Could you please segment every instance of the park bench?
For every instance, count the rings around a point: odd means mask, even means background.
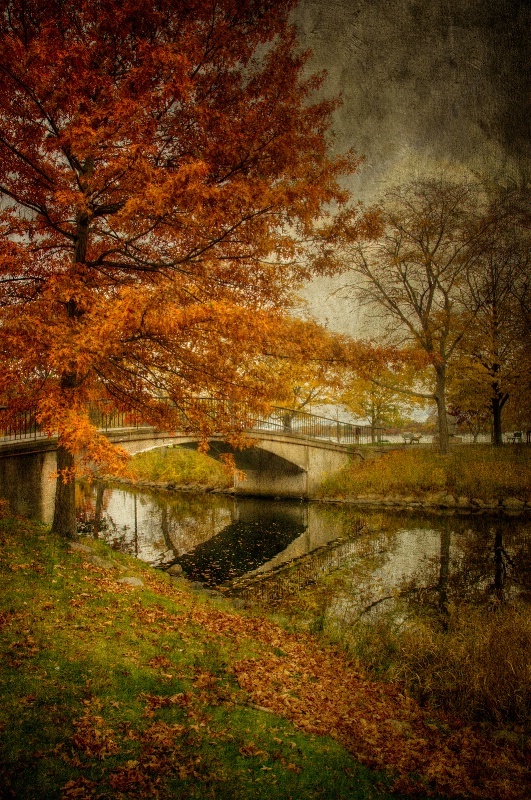
[[[407,444],[420,443],[422,436],[421,434],[404,433],[403,432],[402,437],[404,439],[404,443]]]
[[[507,434],[507,442],[510,443],[522,443],[523,441],[523,432],[521,431],[516,431],[518,432],[514,432],[511,434]]]

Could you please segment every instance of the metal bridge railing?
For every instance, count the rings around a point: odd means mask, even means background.
[[[0,421],[0,440],[9,441],[24,439],[36,439],[47,435],[41,429],[33,410],[28,410],[19,413],[14,417],[3,423]],[[0,406],[0,414],[7,409]]]
[[[255,429],[275,429],[290,434],[300,435],[309,438],[354,445],[379,443],[383,439],[384,429],[344,422],[302,411],[297,411],[289,409],[274,407],[271,414],[267,417],[256,421]]]
[[[233,419],[238,430],[251,431],[274,431],[314,439],[352,445],[378,444],[382,440],[384,429],[344,422],[298,410],[276,407],[267,415],[258,415],[245,405],[237,406],[224,402],[205,398],[200,400],[201,411],[211,417],[214,424],[217,417],[223,417],[225,421]],[[2,422],[2,412],[5,408],[0,407],[0,441],[27,440],[42,438],[47,435],[41,428],[36,419],[35,411],[29,410],[10,416]],[[147,423],[142,421],[138,414],[118,411],[106,412],[92,406],[89,410],[89,419],[99,430],[106,431],[118,429],[152,427]],[[190,420],[183,411],[183,430],[190,430]]]

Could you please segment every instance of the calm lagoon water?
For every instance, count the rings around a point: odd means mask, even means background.
[[[217,494],[170,493],[100,485],[80,487],[79,519],[85,530],[105,539],[113,547],[160,568],[178,562],[189,579],[214,588],[252,579],[247,596],[273,597],[281,581],[292,590],[306,587],[341,567],[343,588],[337,599],[337,613],[356,617],[374,614],[392,604],[398,595],[427,599],[441,607],[455,600],[490,603],[503,597],[531,600],[531,519],[522,517],[498,518],[493,516],[423,515],[394,511],[370,511],[352,506],[248,498]]]

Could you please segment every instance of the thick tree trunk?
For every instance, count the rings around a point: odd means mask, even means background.
[[[75,499],[75,481],[73,475],[73,470],[75,463],[75,456],[64,445],[59,437],[57,452],[57,468],[58,476],[56,484],[56,488],[52,531],[68,539],[76,538],[77,534]],[[69,393],[74,389],[77,383],[77,376],[73,373],[67,372],[62,375],[61,382],[61,389],[63,393]]]
[[[74,455],[66,449],[59,438],[57,453],[57,463],[58,477],[56,485],[56,491],[52,531],[66,538],[75,538],[77,534],[75,499],[75,481],[73,473],[73,469],[75,462]],[[76,236],[73,257],[74,264],[84,264],[86,257],[90,220],[86,213],[81,213],[77,221]],[[73,358],[70,368],[65,370],[61,376],[61,389],[63,396],[63,402],[68,406],[74,391],[78,385],[78,376],[76,370],[75,360]],[[67,315],[73,326],[84,315],[76,300],[73,296],[66,304]],[[86,175],[91,174],[93,167],[92,159],[86,159],[84,166]],[[65,476],[61,475],[61,470],[69,470]]]
[[[74,465],[74,455],[63,446],[59,442],[57,450],[57,469],[59,474],[57,479],[54,512],[54,516],[51,531],[69,539],[75,539],[77,535],[76,510],[75,507],[75,480],[70,476],[66,482],[61,474],[61,470],[71,470]]]
[[[445,455],[449,453],[449,438],[448,423],[446,407],[446,368],[444,364],[439,364],[435,366],[436,378],[436,385],[435,398],[437,406],[438,418],[439,453]]]
[[[501,447],[503,443],[502,430],[502,425],[501,406],[497,397],[492,397],[491,401],[493,432],[493,442],[494,446]]]

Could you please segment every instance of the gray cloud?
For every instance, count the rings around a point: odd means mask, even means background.
[[[500,179],[527,177],[530,156],[531,126],[530,79],[531,48],[531,4],[522,0],[335,0],[303,0],[295,15],[303,44],[313,49],[312,67],[325,68],[329,74],[325,92],[342,92],[344,103],[335,120],[338,147],[351,146],[368,159],[357,185],[363,194],[371,194],[396,173],[398,180],[413,170],[424,171],[429,164],[446,162]]]
[[[300,32],[301,44],[313,51],[310,70],[326,69],[329,77],[323,90],[326,95],[343,94],[343,106],[335,115],[336,149],[351,147],[367,160],[350,185],[355,197],[369,202],[379,197],[388,185],[399,183],[434,170],[487,176],[500,183],[528,181],[531,177],[531,97],[530,93],[531,35],[531,4],[526,0],[301,0],[294,18]],[[319,318],[329,320],[331,327],[358,334],[368,328],[358,313],[332,293],[343,281],[316,280],[305,293],[311,311]]]

